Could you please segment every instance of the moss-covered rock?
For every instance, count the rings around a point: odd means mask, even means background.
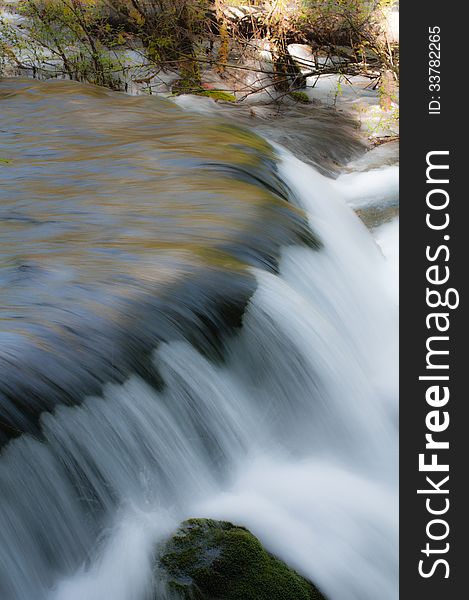
[[[176,596],[185,600],[324,600],[324,596],[308,581],[264,549],[258,539],[246,529],[227,522],[204,519],[192,519],[184,522],[164,546],[159,562],[167,574],[169,585]]]
[[[236,96],[233,94],[222,90],[212,89],[204,89],[196,94],[209,97],[217,101],[236,102]]]
[[[306,104],[310,103],[310,100],[308,96],[305,92],[297,91],[293,91],[289,93],[289,96],[297,102],[301,103]]]
[[[227,92],[223,90],[213,89],[206,89],[202,87],[193,85],[191,86],[184,86],[179,79],[172,87],[172,94],[175,95],[191,94],[201,96],[209,97],[216,101],[232,102],[232,103],[236,102],[236,97],[234,94]]]

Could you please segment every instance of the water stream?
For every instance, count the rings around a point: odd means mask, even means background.
[[[397,303],[389,267],[377,243],[344,200],[344,183],[327,177],[283,148],[236,126],[223,115],[196,113],[159,98],[131,97],[76,83],[6,80],[0,83],[0,155],[9,161],[0,165],[0,599],[6,600],[164,600],[168,595],[154,562],[159,542],[187,517],[223,518],[248,527],[271,551],[315,582],[330,600],[393,600],[397,599]],[[326,165],[357,147],[344,125],[342,147],[315,125]],[[378,200],[395,193],[392,173],[384,168],[376,194]],[[373,180],[366,188],[366,204],[373,201]],[[394,242],[378,235],[385,253]]]

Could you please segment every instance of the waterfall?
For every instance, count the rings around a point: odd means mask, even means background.
[[[199,171],[192,171],[183,191],[194,218],[209,210],[197,193],[238,195],[259,188],[258,212],[247,214],[256,227],[245,223],[250,194],[234,217],[230,203],[212,209],[210,228],[182,234],[204,239],[220,237],[236,258],[217,257],[205,279],[205,269],[176,253],[158,260],[158,278],[164,269],[165,301],[155,305],[148,300],[129,316],[129,304],[111,301],[111,285],[51,269],[45,279],[31,277],[53,331],[46,339],[52,342],[57,313],[88,338],[83,350],[77,351],[62,340],[67,361],[54,363],[50,360],[41,367],[56,386],[67,390],[69,401],[47,404],[37,393],[38,422],[17,417],[24,404],[8,409],[12,424],[24,423],[23,435],[9,437],[0,457],[0,596],[4,600],[129,600],[166,599],[166,592],[154,563],[158,545],[185,517],[223,518],[248,527],[269,550],[316,583],[330,600],[395,600],[397,596],[397,309],[383,265],[385,258],[363,224],[345,203],[339,186],[282,148],[253,150],[250,141],[239,138],[246,145],[234,159],[234,188],[225,188],[228,165],[215,165],[205,180]],[[76,312],[68,292],[58,296],[61,312],[51,312],[43,300],[52,271],[59,284],[75,290],[80,303],[100,302],[105,312]],[[126,300],[138,285],[145,290],[154,265],[141,255],[125,273],[139,278],[124,289]],[[182,211],[176,195],[172,200],[170,171],[180,158],[170,155],[160,176],[169,188],[158,188],[171,209]],[[3,338],[9,345],[8,361],[22,360],[18,329],[7,328]],[[133,327],[132,335],[104,336],[95,320],[101,314],[109,328]],[[70,184],[70,174],[61,166],[53,138],[48,143],[53,169]],[[125,343],[147,362],[144,370],[119,355]],[[178,112],[165,129],[184,119],[186,127],[203,128],[204,122]],[[189,288],[169,286],[175,266],[183,281],[197,276]],[[136,187],[126,202],[142,202],[149,189]],[[116,226],[112,212],[101,223],[101,234]],[[122,235],[139,237],[137,217]],[[253,151],[268,157],[255,164],[246,168]],[[5,383],[2,396],[13,404],[14,392]],[[241,239],[229,238],[241,219]],[[115,257],[111,249],[103,272],[107,272]],[[44,334],[40,323],[31,329],[31,336]],[[34,377],[33,368],[26,365],[22,377]],[[115,352],[115,362],[106,363],[102,356]],[[77,374],[69,382],[60,369]],[[146,156],[143,181],[151,169]],[[95,379],[97,366],[100,386],[86,383]],[[151,347],[144,354],[138,345],[145,343]],[[108,196],[97,195],[102,208]],[[134,154],[135,139],[126,146]],[[63,209],[47,207],[48,215]],[[26,304],[21,287],[18,302]],[[273,212],[263,207],[278,202]],[[65,218],[76,219],[72,208]],[[190,307],[200,302],[200,313]],[[151,335],[157,321],[158,336]],[[228,329],[218,330],[231,319]]]

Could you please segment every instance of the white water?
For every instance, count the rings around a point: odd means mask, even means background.
[[[379,226],[374,230],[373,234],[384,255],[386,262],[386,267],[388,271],[388,279],[391,291],[395,299],[395,302],[398,303],[399,289],[399,218],[396,218]]]
[[[396,204],[399,197],[399,169],[397,165],[393,165],[362,172],[354,172],[341,175],[337,180],[335,184],[340,193],[350,206],[356,209],[372,206],[380,206],[384,207]]]
[[[240,335],[229,342],[228,361],[215,366],[184,342],[162,345],[153,356],[167,385],[160,394],[135,376],[121,386],[108,385],[103,398],[90,398],[80,407],[63,407],[42,419],[46,436],[67,467],[73,458],[93,482],[98,500],[113,513],[107,528],[83,568],[74,571],[74,548],[89,548],[91,539],[85,514],[75,502],[67,483],[53,473],[46,450],[30,439],[18,439],[5,457],[14,489],[16,478],[31,477],[30,486],[42,484],[44,494],[34,493],[43,503],[26,509],[44,523],[46,534],[62,541],[63,573],[45,576],[43,558],[24,546],[21,551],[28,552],[28,572],[22,572],[13,561],[20,554],[21,539],[11,553],[17,599],[27,600],[143,600],[159,583],[152,581],[154,545],[184,518],[203,516],[227,519],[250,528],[266,547],[313,580],[331,600],[393,600],[397,598],[397,344],[396,308],[390,295],[381,253],[365,227],[344,203],[333,183],[293,157],[285,155],[281,170],[325,245],[319,252],[294,246],[283,251],[279,276],[255,270],[259,285],[249,306]],[[109,489],[117,490],[120,509],[115,512]],[[17,532],[14,521],[0,524]],[[29,462],[29,472],[21,474],[25,459]],[[162,588],[156,595],[163,600],[167,596]],[[93,474],[106,473],[106,483]]]

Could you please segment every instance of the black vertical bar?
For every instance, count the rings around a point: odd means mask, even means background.
[[[466,596],[467,551],[466,547],[469,471],[465,461],[469,454],[469,422],[466,417],[469,400],[464,376],[469,370],[469,359],[466,344],[466,310],[469,230],[468,226],[469,196],[462,184],[469,166],[463,146],[467,146],[467,77],[465,65],[465,48],[469,35],[460,4],[433,0],[415,3],[408,0],[400,5],[401,90],[400,101],[401,134],[400,301],[401,323],[400,464],[400,599],[451,600]],[[458,308],[430,307],[427,301],[427,289],[439,291],[443,298],[449,289],[450,304],[455,305],[459,294]],[[424,454],[423,463],[428,464],[435,453],[438,465],[449,465],[449,472],[419,470],[419,454]],[[429,401],[441,399],[446,386],[450,395],[447,403],[435,401],[431,407],[426,395],[428,388],[438,385],[438,398],[431,396]],[[426,434],[432,434],[432,440],[450,443],[448,448],[426,449]],[[449,350],[449,354],[427,356],[428,338],[441,336],[450,338],[429,341],[431,349]],[[429,170],[429,183],[426,173],[428,153],[439,151],[428,158],[432,162],[450,168]],[[448,331],[439,331],[432,313],[442,314],[438,321],[442,330],[450,323]],[[449,217],[448,227],[433,230],[426,221],[428,217],[432,226],[441,227]],[[422,379],[436,376],[449,376],[449,381]],[[449,197],[448,207],[438,209],[429,207],[427,203],[443,206]],[[427,357],[432,364],[450,368],[428,368]],[[431,283],[428,279],[441,281],[450,273],[446,283]],[[435,292],[428,301],[439,304]],[[416,490],[432,491],[420,494]]]

